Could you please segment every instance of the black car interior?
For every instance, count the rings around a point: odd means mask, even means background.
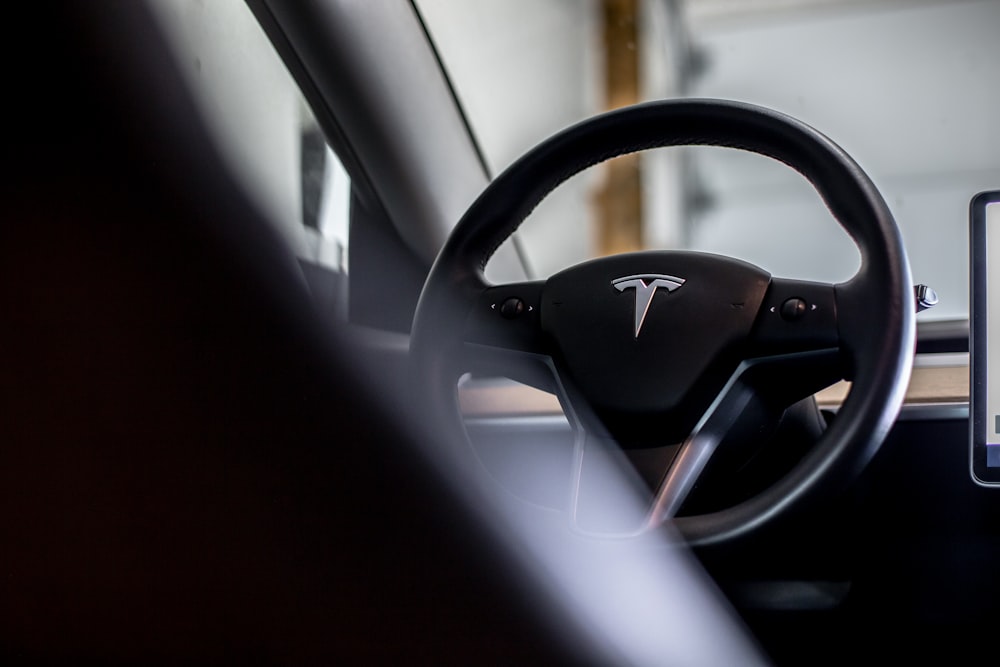
[[[371,365],[359,365],[349,337],[317,313],[295,261],[220,163],[147,10],[139,3],[121,3],[96,13],[88,2],[19,9],[17,26],[42,52],[32,68],[16,68],[8,82],[27,104],[7,110],[8,123],[17,128],[5,151],[4,223],[0,229],[3,316],[0,415],[3,502],[0,601],[0,658],[4,664],[477,664],[609,664],[622,658],[570,627],[518,569],[510,550],[411,442],[434,433],[392,396],[396,385]],[[13,42],[5,42],[6,63],[15,63]]]
[[[300,664],[426,662],[470,665],[486,652],[505,663],[561,662],[573,656],[504,585],[502,561],[425,463],[398,442],[414,436],[391,418],[374,388],[329,345],[330,330],[315,315],[290,258],[227,176],[161,48],[155,26],[138,4],[122,3],[99,17],[83,2],[20,12],[18,25],[45,53],[37,67],[17,71],[12,82],[27,104],[6,114],[18,128],[5,151],[4,223],[0,229],[2,302],[2,459],[3,515],[0,653],[4,664]]]
[[[968,351],[968,328],[962,322],[917,327],[902,242],[882,199],[853,162],[793,120],[737,104],[655,104],[595,120],[543,145],[491,185],[449,238],[433,266],[401,240],[363,182],[355,190],[350,318],[368,327],[410,333],[420,375],[375,352],[321,310],[299,265],[221,163],[151,16],[141,3],[117,3],[98,10],[82,1],[18,6],[3,47],[7,81],[20,103],[8,105],[0,253],[0,661],[6,664],[629,664],[721,664],[705,656],[740,656],[739,664],[842,664],[849,660],[908,660],[937,653],[956,664],[981,653],[1000,619],[1000,508],[995,493],[969,477],[969,410],[899,410],[912,353]],[[802,381],[777,410],[791,419],[788,443],[819,437],[819,448],[789,457],[790,475],[735,490],[726,510],[693,494],[690,514],[676,521],[681,537],[662,559],[690,558],[712,580],[678,587],[672,652],[646,661],[605,642],[522,565],[523,549],[509,534],[483,521],[490,509],[469,496],[428,453],[424,443],[455,437],[453,351],[469,308],[516,298],[540,307],[547,292],[537,283],[488,286],[477,272],[513,228],[496,224],[498,208],[518,219],[573,170],[656,142],[737,145],[775,157],[807,175],[863,249],[864,269],[850,285],[792,285],[761,277],[760,292],[746,297],[780,317],[785,302],[807,288],[839,303],[841,339],[825,330],[805,341],[782,330],[755,333],[755,344],[790,354],[810,366],[774,364],[754,388]],[[507,325],[543,326],[527,317],[489,319],[471,340],[534,355],[538,329],[513,330]],[[826,373],[855,380],[847,402],[835,411],[798,403]],[[613,258],[569,274],[568,282],[606,281],[633,272],[629,259]],[[372,306],[386,287],[377,267],[386,261],[411,278],[389,309]],[[684,258],[688,272],[728,270],[745,279],[747,267]],[[677,137],[650,136],[664,116],[689,125]],[[420,409],[414,409],[413,378],[430,377]],[[705,618],[718,620],[710,641],[685,627],[701,628]],[[704,364],[724,364],[723,381],[738,361],[720,353]],[[617,405],[599,405],[613,425]],[[530,367],[525,383],[547,383]],[[600,386],[582,392],[600,404]]]

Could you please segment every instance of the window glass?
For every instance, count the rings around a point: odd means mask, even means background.
[[[1000,128],[994,112],[1000,105],[1000,88],[992,84],[1000,58],[1000,3],[993,0],[622,0],[417,0],[417,4],[492,168],[497,173],[534,144],[584,117],[634,102],[675,97],[715,97],[750,102],[785,112],[819,129],[850,153],[879,187],[900,226],[910,257],[914,281],[931,285],[940,295],[939,305],[918,315],[919,319],[966,318],[968,310],[968,205],[973,194],[1000,185]],[[850,278],[861,264],[858,251],[802,177],[781,164],[739,151],[698,147],[655,151],[586,171],[541,205],[522,227],[521,240],[532,267],[543,276],[589,257],[640,248],[689,248],[733,255],[782,277],[834,281]]]
[[[346,311],[346,288],[350,179],[336,155],[331,151],[297,86],[243,0],[157,0],[152,3],[175,50],[181,70],[189,82],[206,123],[219,143],[218,147],[249,195],[263,210],[299,258],[307,281],[324,305],[334,309],[342,316]]]

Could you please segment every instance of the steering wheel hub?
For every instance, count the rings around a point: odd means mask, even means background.
[[[572,383],[622,447],[649,446],[680,442],[689,432],[738,366],[771,277],[765,271],[742,261],[709,254],[667,251],[617,255],[586,262],[553,275],[544,286],[541,310],[541,328],[553,339],[556,362],[566,381]]]

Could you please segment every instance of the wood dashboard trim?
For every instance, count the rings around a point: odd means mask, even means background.
[[[459,401],[463,415],[476,417],[553,415],[563,413],[555,395],[533,388],[501,380],[472,383],[459,388]],[[947,365],[927,364],[915,364],[904,400],[904,405],[920,405],[969,403],[969,368],[967,362]],[[817,404],[823,409],[836,409],[842,403],[850,388],[849,382],[840,382],[816,393]]]

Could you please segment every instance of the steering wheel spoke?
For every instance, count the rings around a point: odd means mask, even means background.
[[[738,373],[723,390],[693,431],[677,449],[674,458],[655,491],[655,496],[648,513],[646,527],[653,528],[675,517],[692,491],[725,437],[746,412],[756,404],[757,393],[745,373]]]
[[[841,372],[840,352],[834,348],[758,358],[742,363],[688,436],[680,442],[639,449],[624,448],[599,425],[592,416],[571,415],[576,431],[576,459],[573,475],[572,521],[575,528],[586,533],[622,536],[635,535],[675,519],[717,453],[722,450],[731,455],[733,448],[753,447],[753,439],[748,431],[758,436],[761,423],[770,421],[775,424],[785,409],[830,383]]]
[[[484,376],[503,376],[550,392],[552,385],[548,345],[540,327],[539,306],[544,282],[536,281],[485,287],[474,297],[455,353],[462,371]]]
[[[486,287],[474,298],[466,323],[463,338],[465,342],[473,344],[478,348],[486,347],[527,354],[547,354],[548,350],[540,326],[539,310],[544,281],[513,283]]]
[[[647,528],[653,501],[649,485],[631,459],[634,453],[621,449],[616,441],[599,430],[581,427],[576,430],[574,458],[571,474],[570,519],[573,529],[584,534],[608,536],[625,536],[638,535]],[[667,470],[680,447],[676,445],[668,445],[654,450],[641,450],[655,456],[658,470]]]
[[[766,356],[839,347],[840,343],[837,308],[836,289],[833,284],[777,278],[773,278],[760,308],[750,339],[750,356]]]
[[[753,362],[742,365],[723,389],[687,438],[680,442],[639,449],[624,448],[590,416],[570,415],[577,435],[571,502],[573,527],[583,533],[620,536],[639,535],[675,518],[717,452],[740,424],[754,424],[763,411],[782,410],[761,391],[764,377],[776,370],[771,360],[761,363]]]

